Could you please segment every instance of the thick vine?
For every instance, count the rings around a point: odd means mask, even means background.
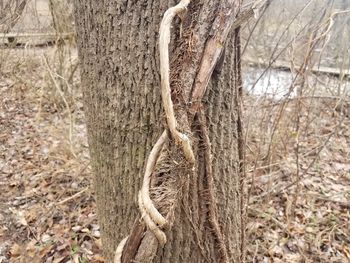
[[[152,232],[159,245],[164,246],[167,240],[163,230],[168,224],[166,215],[162,215],[155,206],[150,196],[150,183],[161,154],[166,144],[174,141],[175,145],[180,146],[182,154],[193,169],[196,165],[196,160],[192,148],[192,143],[188,135],[179,131],[175,114],[173,102],[171,96],[171,92],[169,76],[170,69],[169,60],[170,28],[173,20],[177,15],[182,19],[191,0],[181,0],[177,5],[168,9],[164,15],[160,27],[159,49],[160,53],[161,92],[164,111],[166,118],[166,125],[165,129],[153,147],[147,160],[142,186],[138,196],[138,201],[139,207],[144,224],[135,224],[130,235],[122,240],[119,244],[116,250],[114,263],[126,262],[123,253],[130,239],[135,247],[142,238],[145,226]],[[222,53],[229,32],[236,28],[253,16],[269,1],[267,0],[257,0],[241,11],[241,16],[235,16],[235,6],[229,1],[223,1],[218,15],[215,19],[212,26],[212,33],[206,42],[196,76],[193,85],[191,95],[188,102],[190,106],[187,113],[189,123],[193,123],[194,117],[198,112],[198,119],[201,132],[205,146],[204,149],[205,165],[207,184],[209,194],[208,205],[209,208],[208,219],[211,225],[216,240],[218,252],[221,258],[220,262],[228,263],[229,259],[228,250],[218,220],[214,187],[214,177],[212,169],[212,155],[205,117],[201,102],[204,95],[214,69]],[[132,246],[132,251],[128,257],[131,258],[137,248]]]

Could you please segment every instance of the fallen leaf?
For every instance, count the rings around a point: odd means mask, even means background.
[[[21,248],[16,242],[15,245],[14,243],[10,249],[11,258],[12,257],[17,257],[21,255]]]
[[[99,254],[95,255],[94,255],[93,259],[99,262],[104,262],[104,258]]]
[[[66,257],[64,255],[63,257],[55,258],[53,261],[53,263],[59,263],[63,261]]]

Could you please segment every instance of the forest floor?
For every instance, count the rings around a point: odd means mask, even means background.
[[[0,262],[64,263],[103,262],[101,251],[100,230],[97,222],[95,201],[93,196],[92,181],[81,97],[78,81],[75,77],[69,91],[73,98],[66,97],[57,86],[59,79],[46,64],[46,60],[52,60],[55,53],[53,48],[1,50],[0,75],[0,193]],[[247,141],[247,178],[249,189],[249,221],[247,226],[248,262],[350,262],[350,118],[349,105],[331,98],[318,99],[313,103],[299,103],[297,112],[295,100],[286,104],[269,100],[247,97],[245,102]],[[297,115],[299,119],[298,129],[292,124]]]
[[[277,101],[266,98],[245,97],[246,124],[251,127],[246,127],[247,134],[247,179],[249,188],[248,227],[247,225],[249,262],[326,262],[341,263],[350,262],[350,122],[350,111],[349,97],[325,96],[313,96],[305,91],[303,99],[299,100],[295,99]]]
[[[6,56],[1,59],[6,62],[1,65],[0,88],[1,105],[0,116],[0,192],[0,262],[48,262],[81,262],[102,262],[99,226],[97,222],[95,204],[91,188],[91,177],[85,127],[79,91],[75,90],[74,100],[65,98],[66,104],[62,100],[63,93],[57,92],[44,59],[52,60],[55,53],[53,48],[29,50],[17,49],[0,50]],[[72,90],[77,87],[73,85]]]

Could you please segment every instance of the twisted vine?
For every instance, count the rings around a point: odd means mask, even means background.
[[[195,158],[192,149],[190,140],[187,135],[178,131],[176,126],[177,126],[173,105],[171,97],[171,93],[169,77],[169,53],[168,48],[170,41],[170,28],[172,21],[176,15],[178,15],[186,11],[190,0],[183,0],[175,6],[170,8],[165,12],[160,28],[160,37],[159,41],[160,59],[161,88],[163,105],[165,111],[167,122],[168,128],[170,132],[176,143],[181,145],[186,158],[191,164],[195,164]]]
[[[157,161],[165,143],[169,138],[168,129],[170,132],[170,136],[174,139],[176,144],[181,146],[184,155],[186,159],[190,164],[194,165],[195,159],[190,140],[187,135],[177,130],[177,124],[174,111],[173,104],[171,97],[171,92],[169,76],[169,55],[170,31],[171,24],[176,15],[179,15],[187,10],[190,0],[181,0],[177,5],[168,9],[165,13],[160,26],[160,36],[159,40],[160,58],[161,90],[162,100],[165,113],[167,126],[153,147],[148,158],[145,171],[142,187],[138,196],[138,200],[139,208],[142,214],[142,218],[149,229],[156,237],[160,245],[164,246],[166,242],[166,234],[160,229],[167,224],[167,221],[163,215],[158,211],[150,197],[150,180],[156,166]],[[123,249],[127,241],[128,237],[125,237],[119,244],[116,250],[114,262],[116,263],[120,263],[121,261]]]
[[[163,105],[166,117],[166,125],[165,129],[153,147],[147,160],[145,172],[141,189],[138,196],[138,203],[142,218],[147,227],[154,235],[160,245],[163,246],[166,242],[166,236],[162,229],[168,224],[167,219],[158,211],[150,197],[150,185],[151,177],[154,172],[160,155],[165,144],[168,140],[173,139],[182,149],[183,154],[187,161],[194,167],[196,161],[194,155],[189,137],[178,130],[171,94],[169,75],[169,55],[170,31],[171,24],[174,18],[178,15],[182,19],[191,0],[182,0],[175,6],[170,8],[165,12],[160,27],[159,49],[160,53],[161,92]],[[250,3],[241,11],[241,15],[237,17],[234,14],[234,6],[221,10],[213,23],[215,30],[214,35],[206,42],[201,61],[194,83],[190,98],[190,102],[191,106],[188,110],[188,114],[193,117],[199,110],[199,121],[204,143],[207,147],[205,152],[206,172],[208,178],[209,198],[209,221],[212,226],[216,240],[217,240],[219,253],[223,262],[227,263],[229,260],[228,251],[225,243],[224,236],[220,228],[217,216],[217,210],[213,188],[213,180],[212,161],[210,145],[204,114],[200,109],[203,96],[217,62],[221,56],[224,44],[230,31],[236,28],[254,16],[258,16],[260,10],[270,2],[269,0],[257,0]],[[121,241],[116,249],[114,263],[121,263],[124,248],[128,242],[128,236]],[[223,6],[228,3],[224,1]]]

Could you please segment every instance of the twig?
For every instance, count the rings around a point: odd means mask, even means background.
[[[57,203],[57,205],[61,205],[78,197],[90,188],[88,187],[84,188],[84,189],[69,197]]]
[[[287,186],[283,187],[284,183],[283,182],[278,184],[272,188],[267,192],[263,193],[260,195],[253,198],[251,203],[253,203],[257,200],[263,198],[268,195],[272,194],[276,195],[288,189],[296,184],[302,179],[306,176],[309,170],[313,165],[319,157],[322,150],[325,148],[332,137],[338,130],[345,118],[345,115],[338,124],[333,128],[334,130],[328,136],[320,147],[316,154],[316,157],[311,161],[307,167],[300,176],[299,180],[296,180],[288,184]]]
[[[286,225],[282,224],[280,221],[270,214],[268,213],[266,213],[261,210],[255,208],[249,207],[249,210],[253,212],[257,213],[263,216],[269,217],[269,219],[270,219],[278,226],[287,233],[290,234],[291,234]]]
[[[47,57],[43,56],[44,57],[44,61],[48,71],[51,79],[54,85],[62,99],[67,109],[69,118],[70,120],[69,139],[70,147],[72,155],[76,158],[77,158],[77,154],[76,156],[73,146],[72,138],[73,136],[73,119],[72,112],[70,108],[69,104],[67,101],[63,91],[61,90],[60,86],[55,77],[50,66],[49,65]]]
[[[347,202],[336,200],[333,199],[325,196],[323,196],[316,194],[307,194],[317,199],[322,201],[335,203],[345,208],[350,208],[350,202]]]

